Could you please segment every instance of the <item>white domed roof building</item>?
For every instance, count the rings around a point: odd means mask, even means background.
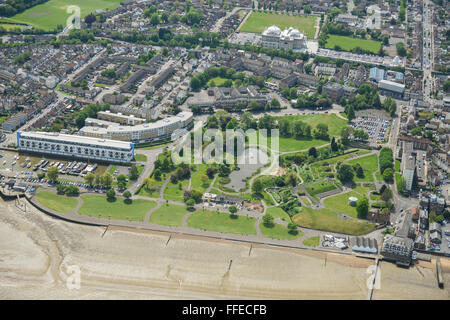
[[[263,31],[262,36],[262,44],[264,48],[274,49],[278,49],[282,48],[286,50],[300,51],[307,49],[306,36],[297,29],[291,27],[282,31],[276,26],[272,26]]]

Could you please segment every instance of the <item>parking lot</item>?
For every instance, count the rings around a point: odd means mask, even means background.
[[[433,251],[443,253],[447,255],[448,256],[450,256],[450,223],[446,223],[446,221],[445,221],[441,224],[442,230],[442,239],[440,244],[436,244],[434,245],[430,242],[430,247]]]
[[[387,139],[387,135],[389,130],[390,122],[389,120],[380,115],[372,113],[362,113],[357,115],[357,117],[351,122],[350,126],[356,129],[362,129],[369,134],[369,143],[375,146],[378,144],[382,143]]]

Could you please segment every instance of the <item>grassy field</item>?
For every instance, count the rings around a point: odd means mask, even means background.
[[[298,225],[309,228],[341,233],[356,235],[361,235],[366,234],[374,229],[374,225],[370,223],[354,219],[343,220],[339,218],[337,212],[334,211],[328,208],[324,208],[319,210],[315,210],[307,207],[302,207],[302,212],[294,216],[292,220]]]
[[[208,87],[220,87],[224,86],[224,84],[228,79],[220,77],[216,77],[211,79],[210,79],[208,83]],[[233,85],[234,83],[232,79]],[[214,82],[214,86],[213,84]]]
[[[239,31],[244,32],[261,33],[268,27],[275,25],[281,29],[286,29],[290,27],[293,27],[304,33],[308,39],[313,39],[315,35],[315,22],[318,17],[306,16],[294,16],[282,14],[268,13],[257,12],[253,12]]]
[[[278,224],[274,224],[274,226],[270,228],[268,228],[261,222],[259,226],[262,234],[265,237],[276,239],[285,240],[293,240],[299,238],[299,237],[304,235],[304,233],[300,231],[298,231],[298,233],[294,235],[294,234],[289,233],[287,228],[283,226]]]
[[[197,167],[197,171],[193,172],[191,170],[191,188],[197,190],[204,192],[205,192],[207,188],[208,188],[212,181],[213,180],[208,178],[208,179],[204,184],[201,178],[204,174],[205,175],[208,168],[208,165],[204,164],[199,164]]]
[[[57,195],[50,191],[40,191],[36,196],[39,203],[50,209],[60,212],[64,213],[69,212],[75,209],[78,204],[78,199],[69,197],[62,195]]]
[[[306,191],[312,196],[329,191],[336,189],[336,187],[333,183],[326,181],[320,181],[322,182],[317,182],[309,185],[305,187]]]
[[[241,234],[256,235],[256,231],[254,226],[256,221],[256,218],[249,218],[242,216],[237,216],[233,219],[229,213],[216,212],[205,210],[206,211],[200,210],[190,216],[187,220],[187,226],[194,228],[227,233]]]
[[[290,222],[290,218],[288,214],[282,209],[278,207],[269,207],[271,208],[267,208],[266,214],[267,213],[273,216],[273,218],[278,218],[288,222]]]
[[[363,169],[364,173],[364,177],[362,178],[358,178],[355,174],[354,181],[357,182],[373,182],[374,179],[372,174],[378,170],[378,158],[376,154],[373,154],[368,156],[355,159],[348,161],[348,163],[352,165],[358,163],[360,164]]]
[[[324,123],[328,125],[328,130],[330,137],[334,136],[336,137],[340,136],[342,129],[347,125],[348,121],[340,118],[334,114],[313,114],[311,115],[299,115],[295,116],[275,117],[275,120],[286,119],[292,121],[300,120],[310,125],[314,130],[318,123]],[[281,152],[285,152],[303,150],[323,145],[331,142],[329,141],[311,138],[305,138],[301,139],[280,137],[279,139],[280,149]],[[272,144],[269,137],[268,142],[269,147]]]
[[[79,0],[75,1],[69,0],[49,0],[48,2],[35,6],[10,18],[4,18],[3,20],[8,22],[26,24],[46,30],[53,30],[60,24],[65,27],[67,18],[74,14],[65,12],[70,5],[75,5],[81,8],[81,18],[83,18],[90,13],[98,9],[113,9],[117,8],[122,0]]]
[[[163,204],[162,207],[152,213],[150,217],[149,222],[162,225],[171,226],[181,226],[183,218],[188,212],[185,206],[169,204],[170,205]]]
[[[309,206],[311,206],[311,202],[309,198],[305,196],[301,196],[300,199],[303,204]]]
[[[142,154],[135,154],[135,161],[144,162],[148,161],[147,160],[147,156]]]
[[[349,192],[340,194],[335,196],[329,197],[324,200],[324,204],[329,208],[334,211],[338,213],[343,213],[349,215],[353,217],[357,217],[356,207],[350,206],[349,203],[349,197],[353,196],[359,199],[364,198],[362,197],[367,195],[369,188],[358,186]]]
[[[143,221],[146,213],[152,208],[156,207],[156,202],[152,201],[138,199],[134,200],[128,205],[123,199],[119,198],[112,202],[109,202],[106,197],[94,195],[85,195],[80,197],[83,201],[83,204],[78,211],[78,213],[91,216],[107,218],[111,215],[111,219],[141,221]]]
[[[13,30],[18,28],[22,30],[26,27],[23,25],[16,24],[0,23],[0,28],[3,28],[8,31]]]
[[[369,51],[377,55],[381,46],[381,42],[375,41],[374,40],[358,39],[345,36],[333,35],[329,34],[325,47],[327,48],[334,49],[338,45],[342,50],[346,51],[350,51],[355,48],[359,46],[362,50]]]
[[[318,236],[314,236],[304,240],[303,243],[304,245],[309,246],[315,247],[319,246],[320,242],[320,237]]]

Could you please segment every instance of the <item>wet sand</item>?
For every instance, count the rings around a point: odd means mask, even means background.
[[[373,260],[322,252],[285,249],[180,235],[115,228],[105,232],[105,228],[79,225],[51,218],[27,205],[28,212],[24,213],[15,207],[13,202],[0,201],[0,299],[319,299],[367,299],[368,293],[366,282],[369,275],[366,270]],[[404,270],[386,262],[381,262],[381,289],[374,291],[374,299],[449,299],[450,273],[444,274],[446,285],[444,290],[437,288],[435,272],[431,264]],[[66,286],[69,267],[76,265],[81,269],[81,288],[69,290]]]

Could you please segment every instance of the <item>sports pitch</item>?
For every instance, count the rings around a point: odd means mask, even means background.
[[[346,51],[350,51],[355,48],[359,46],[362,50],[369,51],[377,55],[381,46],[381,42],[372,40],[359,39],[343,36],[333,35],[329,35],[325,47],[327,48],[334,49],[338,45],[342,50]]]
[[[247,20],[240,30],[242,32],[261,33],[268,27],[275,25],[281,29],[286,29],[290,27],[293,27],[304,33],[308,39],[313,39],[315,35],[315,24],[317,17],[309,16],[294,16],[282,14],[268,13],[257,12],[253,12]]]
[[[67,13],[66,11],[69,6],[75,5],[81,8],[81,18],[83,18],[87,15],[94,12],[98,9],[106,10],[107,9],[116,9],[120,4],[121,0],[79,0],[75,1],[71,0],[49,0],[48,2],[35,6],[10,18],[5,18],[1,20],[13,23],[26,24],[45,30],[54,30],[59,24],[65,26],[66,26],[66,20],[74,13]]]

